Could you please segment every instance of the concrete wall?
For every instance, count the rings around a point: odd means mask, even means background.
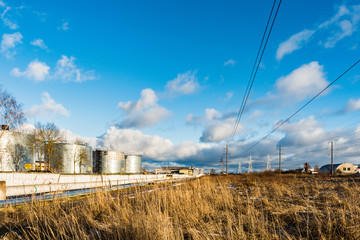
[[[0,173],[0,181],[6,181],[6,196],[13,196],[24,195],[48,192],[61,191],[90,188],[103,187],[110,187],[123,184],[150,182],[174,179],[184,179],[189,178],[192,176],[180,175],[172,175],[171,177],[163,174],[157,175],[65,175],[49,173],[19,173],[14,172],[10,173]]]

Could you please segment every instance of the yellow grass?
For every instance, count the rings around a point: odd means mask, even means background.
[[[52,202],[38,202],[15,208],[9,207],[0,210],[0,237],[11,239],[23,238],[28,239],[360,239],[360,184],[354,180],[343,178],[330,180],[322,177],[302,177],[291,175],[283,176],[260,174],[238,176],[210,176],[175,187],[160,185],[150,186],[154,191],[144,193],[144,189],[137,188],[131,196],[119,191],[98,193],[80,200],[56,200]]]

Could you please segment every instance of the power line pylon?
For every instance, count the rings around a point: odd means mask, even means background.
[[[225,153],[224,154],[226,157],[226,175],[228,175],[228,156],[230,155],[228,145],[226,145],[225,149]]]
[[[250,153],[249,163],[248,172],[248,173],[252,173],[253,172],[252,165],[252,158]]]
[[[267,160],[267,165],[266,170],[269,171],[271,170],[270,155],[268,153]]]
[[[223,158],[220,159],[221,167],[221,174],[225,173],[224,172],[224,162]]]

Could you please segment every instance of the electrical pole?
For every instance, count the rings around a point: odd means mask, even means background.
[[[225,148],[226,162],[226,175],[228,175],[228,159],[229,151],[228,146],[227,144]]]
[[[281,144],[279,147],[279,174],[281,174]]]
[[[333,142],[331,138],[331,170],[330,171],[332,177],[334,173],[333,168]]]

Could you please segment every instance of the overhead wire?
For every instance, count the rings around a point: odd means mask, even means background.
[[[278,14],[278,12],[282,2],[282,0],[280,0],[278,5],[270,27],[269,31],[268,31],[267,30],[272,17],[274,8],[277,0],[274,0],[272,7],[266,26],[257,54],[252,70],[247,86],[242,102],[242,103],[238,112],[236,121],[235,122],[234,127],[229,140],[228,144],[229,148],[231,144],[235,135],[236,135],[237,129],[244,111],[249,96],[254,82],[263,56],[269,39],[271,33],[276,19]],[[264,46],[263,45],[265,37],[266,37],[266,40]],[[268,32],[267,36],[267,38],[266,35],[267,31]],[[260,57],[259,59],[259,55],[260,53]]]
[[[331,86],[348,72],[360,62],[360,59],[359,59],[345,71],[343,73],[330,83],[317,94],[291,115],[285,120],[283,121],[279,124],[271,131],[266,135],[254,144],[249,148],[244,151],[244,152],[248,152],[264,140],[269,136],[276,131],[293,117],[303,109],[307,106]]]

